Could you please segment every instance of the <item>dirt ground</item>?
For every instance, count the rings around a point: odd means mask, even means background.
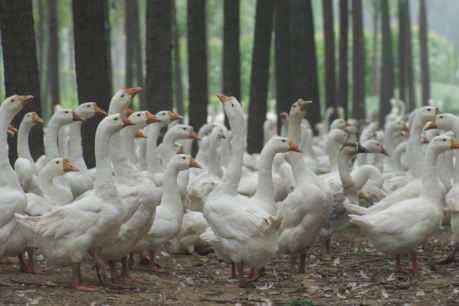
[[[277,255],[267,267],[267,275],[259,281],[251,283],[251,288],[225,288],[225,285],[235,281],[229,279],[230,267],[222,263],[214,264],[197,259],[191,256],[171,254],[170,246],[166,246],[158,253],[156,261],[169,272],[154,274],[143,268],[131,271],[131,275],[146,282],[146,284],[105,286],[102,291],[88,293],[69,290],[71,272],[70,268],[59,269],[47,264],[46,260],[39,256],[38,267],[49,274],[43,275],[32,275],[18,272],[18,265],[8,263],[0,265],[0,280],[11,283],[9,287],[0,287],[0,305],[196,305],[286,305],[292,302],[309,299],[312,303],[301,305],[459,305],[459,269],[454,263],[447,266],[434,266],[433,262],[441,258],[451,250],[451,230],[447,226],[429,239],[426,251],[420,251],[418,259],[423,274],[411,276],[400,273],[393,273],[395,259],[378,252],[373,248],[363,233],[357,227],[351,227],[342,233],[335,235],[332,244],[333,258],[320,258],[318,247],[311,252],[307,261],[307,270],[315,276],[302,280],[293,279],[288,275],[289,261],[287,256]],[[98,280],[88,257],[82,265],[83,276],[86,282],[92,285],[98,285]],[[410,269],[410,258],[404,257],[401,262],[405,269]]]

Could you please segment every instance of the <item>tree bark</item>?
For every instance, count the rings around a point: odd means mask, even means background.
[[[223,38],[224,42],[223,49],[223,94],[230,96],[235,96],[240,102],[241,96],[241,90],[240,75],[241,71],[240,66],[240,44],[239,40],[240,30],[239,7],[239,0],[224,0],[224,25]],[[229,121],[225,114],[225,124],[229,129]]]
[[[59,80],[59,55],[60,51],[59,47],[58,26],[56,0],[48,0],[48,22],[49,30],[48,53],[48,68],[47,66],[48,76],[49,91],[51,98],[51,104],[53,105],[60,104],[59,89],[60,91]],[[44,106],[43,113],[48,113],[48,102]]]
[[[80,104],[90,101],[96,101],[99,107],[107,111],[111,100],[110,59],[107,55],[109,51],[106,50],[108,46],[106,25],[104,0],[72,0],[72,8],[74,25],[75,59],[77,82],[78,98]],[[95,134],[98,125],[102,119],[99,115],[83,123],[82,128],[82,138],[84,159],[89,169],[95,166],[94,146]]]
[[[349,9],[348,0],[340,0],[340,24],[339,31],[340,29],[339,54],[339,97],[338,102],[339,106],[343,107],[346,119],[348,115],[348,43]]]
[[[266,117],[268,93],[271,41],[273,26],[274,0],[257,0],[256,10],[255,29],[251,76],[249,113],[247,143],[247,151],[251,154],[261,152],[263,145],[263,125]]]
[[[207,123],[207,106],[209,101],[208,96],[208,75],[207,52],[206,10],[205,0],[187,0],[187,7],[188,25],[187,29],[189,82],[189,123],[197,132],[201,126]],[[193,141],[192,154],[195,155],[197,151],[197,144]]]
[[[406,82],[408,87],[409,101],[408,108],[410,112],[416,108],[416,98],[415,83],[413,61],[412,41],[411,28],[411,24],[410,9],[409,0],[406,0],[405,16],[406,24],[406,32],[405,36],[406,38],[405,42],[406,46],[405,48],[406,52],[405,57],[406,69],[407,75]]]
[[[378,37],[379,29],[378,31],[379,21],[378,23],[379,15],[379,11],[380,5],[378,1],[373,1],[373,30],[372,63],[372,87],[373,95],[379,95],[379,88],[380,84],[378,78],[379,78],[378,55]]]
[[[407,74],[405,61],[406,57],[406,24],[405,14],[406,6],[406,0],[398,0],[398,13],[399,31],[398,54],[399,64],[398,62],[399,74],[399,98],[405,102],[407,102],[406,97],[405,90],[406,84],[405,82]]]
[[[307,72],[307,87],[308,93],[306,99],[314,102],[314,105],[310,107],[307,113],[306,117],[309,121],[313,129],[317,123],[321,122],[321,111],[320,96],[318,74],[316,51],[315,38],[314,22],[312,4],[311,0],[305,0],[306,8],[304,18],[306,21],[307,30],[306,31],[306,42],[307,40],[306,58],[307,64],[305,68]]]
[[[325,100],[327,108],[332,107],[336,109],[337,105],[336,86],[335,58],[334,35],[333,8],[332,0],[322,0],[323,16],[324,25],[325,61]],[[332,120],[338,116],[336,110],[333,116],[332,115]]]
[[[281,0],[275,0],[275,62],[276,84],[276,93],[277,97],[276,106],[277,115],[284,111],[288,112],[295,99],[292,93],[292,71],[291,48],[292,46],[290,37],[289,8],[289,1]],[[278,131],[280,135],[281,120],[278,120]]]
[[[430,78],[428,58],[429,57],[428,53],[427,32],[428,30],[426,4],[426,0],[420,0],[420,8],[419,19],[420,29],[419,33],[420,37],[421,64],[422,82],[422,105],[427,107],[430,97]]]
[[[38,21],[37,44],[38,59],[39,71],[39,80],[41,84],[41,98],[42,118],[46,123],[48,119],[47,102],[47,86],[46,77],[45,77],[47,69],[44,68],[46,60],[45,59],[45,26],[47,22],[45,16],[44,1],[40,0],[36,0],[36,4],[38,8]]]
[[[23,95],[32,95],[35,97],[33,101],[28,103],[15,117],[11,123],[14,126],[18,128],[24,116],[28,112],[35,111],[41,116],[41,109],[39,75],[37,56],[37,47],[35,37],[32,4],[32,0],[18,0],[14,1],[0,0],[0,27],[2,39],[3,62],[5,82],[6,97],[16,94]],[[31,130],[29,140],[30,151],[32,156],[35,160],[44,153],[43,136],[43,130],[40,124],[40,126]],[[8,137],[10,163],[13,165],[17,157],[17,137]]]
[[[394,71],[393,60],[392,45],[390,25],[390,20],[388,0],[381,0],[381,19],[382,41],[382,60],[381,75],[380,98],[379,118],[380,126],[383,126],[385,121],[385,116],[390,113],[391,107],[389,101],[394,95]]]
[[[139,12],[138,11],[138,0],[125,0],[126,21],[125,24],[126,46],[126,78],[125,85],[127,88],[136,87],[144,87],[143,73],[142,69],[143,65],[140,42]],[[145,91],[141,90],[135,97],[139,97],[139,110],[146,110],[145,99]]]
[[[178,26],[176,10],[175,1],[172,1],[173,17],[173,41],[174,47],[173,45],[174,59],[174,80],[175,88],[174,86],[175,100],[175,104],[177,111],[180,115],[184,115],[184,105],[183,90],[182,75],[180,55],[180,34]]]
[[[147,108],[151,111],[155,113],[162,110],[172,110],[172,8],[170,0],[153,0],[147,2],[147,16],[146,20],[147,26],[147,43],[146,48],[147,52],[146,63],[146,76],[145,80]]]
[[[362,0],[353,0],[352,5],[353,31],[353,102],[352,117],[356,119],[365,119],[366,115],[365,108],[365,58],[364,45],[363,22],[363,17]]]
[[[109,63],[108,70],[109,76],[108,81],[109,79],[110,93],[112,90],[112,84],[113,78],[111,57],[111,40],[110,38],[111,28],[109,20],[109,0],[103,0],[102,3],[103,13],[98,17],[103,16],[105,32],[105,37],[104,41],[106,41],[106,56],[108,60],[109,58]],[[76,0],[72,0],[72,2],[74,1]]]

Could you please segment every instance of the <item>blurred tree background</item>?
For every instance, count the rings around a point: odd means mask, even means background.
[[[380,0],[364,0],[360,1],[344,0],[304,0],[308,5],[312,5],[315,46],[308,41],[304,42],[310,56],[315,47],[319,93],[310,95],[320,97],[321,114],[325,113],[325,105],[337,105],[347,100],[347,116],[351,115],[354,95],[353,91],[363,85],[365,93],[365,110],[378,118],[379,108],[380,79],[382,70],[383,54]],[[402,94],[409,106],[410,89],[417,107],[423,104],[420,28],[420,15],[422,3],[426,4],[427,24],[428,67],[430,71],[430,99],[443,101],[443,111],[459,113],[459,103],[455,103],[459,96],[459,75],[458,71],[459,19],[455,16],[459,9],[459,0],[387,0],[389,9],[389,22],[392,45],[394,96],[398,98]],[[74,33],[71,0],[31,0],[33,5],[41,94],[43,117],[50,118],[52,105],[59,101],[63,107],[74,108],[78,105],[78,96],[75,67]],[[111,76],[112,92],[121,86],[143,86],[146,75],[146,18],[155,14],[147,15],[147,0],[103,0],[107,7],[108,19],[106,30],[110,38],[108,55],[111,59]],[[224,0],[204,1],[205,5],[207,40],[208,99],[217,113],[220,106],[214,93],[223,92]],[[181,100],[186,114],[189,106],[188,50],[187,33],[188,29],[187,0],[175,0],[172,10],[172,43],[175,54],[171,55],[173,71],[172,84],[174,107],[181,109]],[[247,111],[249,108],[257,0],[239,0],[240,99]],[[275,85],[286,80],[276,80],[275,75],[286,75],[275,70],[276,18],[284,14],[288,17],[289,11],[277,3],[289,2],[292,7],[300,4],[301,0],[275,1],[273,19],[267,100],[267,110],[271,98],[283,93]],[[359,78],[364,78],[364,84],[353,84],[353,41],[353,33],[362,33],[357,29],[353,29],[353,6],[361,6],[363,25],[364,69],[359,71]],[[126,26],[126,8],[134,1],[138,6],[139,29]],[[126,49],[133,42],[125,36],[127,31],[137,31],[140,39],[140,52],[134,53],[136,58],[127,63],[127,56],[132,57],[133,52]],[[402,67],[408,67],[399,54],[400,50],[411,50],[414,85],[409,89],[410,75]],[[346,54],[343,49],[347,44],[347,71],[341,69],[348,78],[347,98],[341,99],[339,95],[343,86],[343,75],[339,70],[344,65],[339,53]],[[0,64],[0,97],[5,97],[3,60]],[[290,101],[278,101],[283,105],[289,105],[298,98],[313,99],[307,96],[295,97]],[[331,50],[325,51],[324,27],[328,29],[327,44]],[[132,67],[126,70],[127,64],[137,67],[141,56],[142,72]],[[347,1],[348,21],[340,22],[346,6]],[[134,101],[134,108],[139,109],[139,97],[143,99],[144,95],[138,95]],[[286,44],[296,43],[288,37],[282,37]],[[289,65],[295,68],[295,56],[291,57]],[[342,41],[339,33],[347,33],[347,39]],[[340,25],[347,25],[348,31],[340,30]],[[291,30],[289,35],[303,35]],[[325,80],[332,80],[333,84],[327,84]],[[126,73],[132,80],[126,80]],[[335,41],[330,47],[330,39]],[[335,101],[325,101],[334,97]],[[406,6],[406,12],[400,12]],[[58,70],[58,79],[54,74]],[[304,25],[310,29],[312,25]]]

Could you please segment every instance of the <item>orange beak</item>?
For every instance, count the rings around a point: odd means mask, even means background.
[[[280,112],[280,116],[282,119],[286,119],[288,116],[287,112],[282,112],[281,114]]]
[[[32,115],[32,122],[36,124],[41,123],[41,124],[44,123],[44,120],[38,116],[39,115],[35,112],[33,112]]]
[[[381,144],[381,148],[380,153],[384,155],[389,156],[389,154],[383,146]]]
[[[170,111],[168,111],[169,116],[171,121],[180,120],[184,119],[183,118],[181,115],[174,113]]]
[[[293,143],[293,141],[289,139],[289,151],[300,152],[298,153],[303,153],[303,152],[297,145]]]
[[[451,147],[449,148],[454,149],[459,149],[459,142],[458,144],[455,140],[451,138]]]
[[[96,103],[94,101],[93,105],[94,104],[95,115],[100,116],[107,116],[107,113],[105,111],[98,107]]]
[[[192,139],[200,141],[202,139],[193,131],[195,130],[191,127],[190,129],[189,138]]]
[[[149,112],[150,111],[145,111],[147,120],[146,119],[147,124],[151,124],[157,122],[162,122],[162,120],[157,117]]]
[[[75,121],[84,121],[82,122],[86,121],[84,118],[78,115],[73,111],[72,110],[73,118],[72,120]]]
[[[403,126],[403,130],[402,128],[403,131],[410,132],[410,130],[408,126],[404,123]]]
[[[310,105],[314,104],[313,103],[312,101],[305,101],[301,99],[299,99],[298,102],[299,106],[301,111],[307,111],[309,109]]]
[[[190,155],[190,161],[189,166],[192,167],[202,169],[202,168]]]
[[[425,130],[436,129],[438,128],[436,124],[436,122],[435,117],[434,119],[425,129]]]
[[[8,129],[7,130],[7,134],[12,136],[13,134],[14,136],[14,132]]]
[[[121,113],[120,115],[122,119],[122,122],[125,124],[123,125],[124,127],[129,126],[135,125],[135,123],[122,115]]]
[[[127,107],[126,110],[127,117],[131,116],[134,112],[134,111]]]
[[[359,199],[363,199],[369,202],[371,201],[365,196],[365,195],[362,191],[358,193],[358,197]]]
[[[216,94],[216,95],[220,100],[223,103],[221,104],[225,104],[231,97],[229,97],[219,93]]]
[[[126,92],[132,97],[130,98],[134,98],[136,94],[142,90],[142,88],[140,87],[135,87],[137,88],[132,88],[126,89]]]
[[[15,133],[18,131],[14,126],[10,125],[9,124],[8,129]]]
[[[427,140],[427,136],[426,138],[424,135],[422,143],[427,144],[430,142],[428,138]]]
[[[440,111],[436,106],[435,111],[435,116],[439,114],[442,114],[444,112]]]
[[[65,173],[69,172],[78,171],[80,170],[69,162],[68,158],[64,157],[63,160],[63,169]]]
[[[179,154],[185,154],[184,149],[183,151],[183,147],[180,147],[180,149],[178,153]]]
[[[34,98],[32,95],[25,95],[23,96],[18,96],[22,105],[22,107],[23,107]]]
[[[142,131],[138,130],[137,132],[136,130],[135,137],[136,138],[147,138],[147,137]]]

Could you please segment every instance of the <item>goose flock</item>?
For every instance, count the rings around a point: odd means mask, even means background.
[[[260,154],[248,154],[246,150],[246,117],[242,107],[235,97],[216,94],[231,126],[230,131],[224,126],[220,115],[210,116],[208,122],[196,133],[193,127],[178,122],[184,117],[169,110],[163,110],[154,115],[147,111],[133,112],[128,108],[133,98],[142,89],[121,87],[113,97],[106,113],[93,102],[83,103],[74,110],[57,107],[47,126],[45,137],[45,154],[36,161],[32,159],[28,145],[29,132],[34,126],[43,122],[35,112],[25,114],[18,131],[9,123],[33,97],[14,95],[1,102],[0,110],[0,256],[18,256],[20,270],[29,273],[44,273],[34,267],[34,250],[38,248],[51,265],[72,267],[71,289],[93,292],[102,289],[83,282],[80,263],[87,254],[92,258],[101,284],[142,282],[129,275],[137,257],[150,270],[157,273],[166,272],[155,265],[155,253],[168,242],[174,252],[202,258],[211,250],[220,260],[232,264],[232,277],[239,281],[232,286],[243,287],[265,275],[265,267],[276,253],[290,255],[290,276],[298,278],[307,276],[306,255],[315,246],[320,247],[322,256],[330,256],[333,234],[353,224],[365,232],[377,250],[396,257],[395,271],[404,272],[399,256],[410,254],[412,262],[410,273],[418,273],[417,249],[444,224],[451,224],[455,249],[437,264],[451,263],[459,247],[459,163],[456,163],[459,146],[454,137],[459,131],[459,117],[439,111],[435,106],[424,106],[406,116],[403,102],[391,100],[393,109],[383,125],[371,120],[345,120],[343,110],[337,109],[339,119],[329,122],[334,110],[328,108],[324,121],[315,127],[319,133],[315,136],[305,114],[314,103],[300,99],[293,103],[289,112],[278,114],[283,126],[279,137],[275,131],[277,115],[269,111],[264,127],[264,147]],[[81,125],[95,116],[105,116],[95,132],[96,168],[88,169],[83,159]],[[18,133],[18,156],[13,169],[8,158],[7,136]],[[193,140],[198,141],[199,149],[195,159],[189,155]],[[251,268],[249,279],[244,278],[244,266]],[[164,136],[160,132],[166,125],[169,129]],[[22,255],[27,251],[27,264]]]

